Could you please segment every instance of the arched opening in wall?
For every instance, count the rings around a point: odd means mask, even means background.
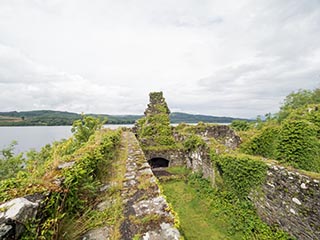
[[[148,162],[152,169],[153,168],[165,168],[169,166],[169,160],[165,159],[166,158],[162,158],[158,157],[160,158],[153,158],[148,161]]]

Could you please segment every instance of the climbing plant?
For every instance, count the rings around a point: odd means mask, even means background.
[[[320,168],[320,143],[317,137],[317,130],[316,126],[305,120],[285,120],[281,128],[278,147],[277,146],[278,155],[278,159],[282,162],[287,163],[297,168],[300,168],[306,170],[315,171],[319,172]]]
[[[137,121],[136,126],[137,134],[139,139],[142,144],[142,147],[156,147],[154,146],[163,147],[171,147],[175,146],[175,142],[170,124],[170,120],[169,115],[170,112],[166,103],[162,95],[162,92],[156,92],[154,93],[150,93],[150,103],[147,108],[145,112],[145,116]]]
[[[230,192],[238,197],[238,198],[243,199],[247,198],[250,192],[253,188],[258,186],[262,184],[265,179],[267,170],[267,165],[263,162],[259,160],[249,156],[245,155],[230,155],[226,154],[222,155],[217,155],[212,153],[211,157],[213,160],[219,172],[223,179],[225,185]]]
[[[267,158],[276,158],[277,156],[277,149],[279,138],[280,126],[278,125],[271,125],[269,124],[259,131],[248,141],[241,145],[241,150],[246,153],[249,154],[256,155],[260,155]]]

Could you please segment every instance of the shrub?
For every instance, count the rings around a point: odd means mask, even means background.
[[[247,198],[248,195],[253,188],[262,184],[265,179],[267,170],[267,165],[263,162],[252,157],[244,155],[211,155],[216,164],[217,168],[223,179],[225,185],[229,190],[231,192],[240,198]]]
[[[95,118],[91,116],[84,116],[83,114],[82,119],[74,121],[71,130],[73,134],[75,141],[78,145],[80,145],[88,141],[90,136],[93,135],[96,130],[101,129],[102,126],[104,122],[97,118]]]
[[[243,151],[248,154],[256,155],[260,155],[267,158],[276,158],[277,154],[277,150],[278,140],[279,136],[280,126],[276,125],[269,125],[264,128],[258,132],[247,142],[242,145],[241,146],[242,151]]]
[[[233,128],[234,130],[241,131],[245,131],[249,129],[250,128],[250,124],[246,121],[240,120],[234,120],[233,122],[232,120],[231,126],[230,124],[231,128]]]
[[[15,156],[14,153],[14,146],[17,144],[14,140],[9,146],[0,151],[0,180],[1,180],[14,177],[19,171],[23,170],[25,162],[25,159],[23,158],[23,154],[21,153]]]
[[[189,151],[191,151],[204,146],[207,144],[205,142],[200,136],[196,135],[192,134],[194,135],[190,135],[183,143],[184,148]]]
[[[278,159],[282,162],[288,163],[294,167],[299,168],[306,170],[319,172],[320,160],[320,143],[317,137],[317,129],[315,125],[305,120],[285,120],[282,125],[280,133],[279,144],[277,149],[278,153]]]

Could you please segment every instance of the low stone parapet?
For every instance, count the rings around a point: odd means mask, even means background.
[[[154,176],[141,148],[133,133],[128,132],[126,133],[128,140],[128,156],[126,166],[127,170],[126,171],[123,191],[122,195],[125,204],[124,211],[124,220],[121,225],[121,239],[130,239],[137,238],[147,240],[147,239],[158,240],[166,239],[167,240],[177,240],[180,238],[180,234],[178,230],[175,226],[175,220],[171,210],[165,198],[161,194],[158,186],[156,177]]]

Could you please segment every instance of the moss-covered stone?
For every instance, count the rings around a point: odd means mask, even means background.
[[[161,148],[166,147],[171,148],[176,145],[170,124],[170,120],[169,115],[170,111],[164,98],[162,92],[153,92],[149,94],[150,98],[150,102],[147,107],[145,111],[145,116],[137,121],[135,127],[136,132],[139,139],[141,143],[143,148],[152,147],[152,146],[161,147]]]

